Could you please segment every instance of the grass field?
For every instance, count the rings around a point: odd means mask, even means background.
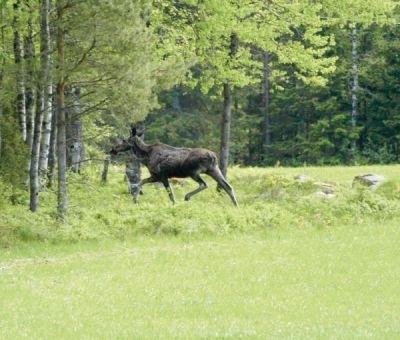
[[[68,255],[55,254],[16,261],[5,262],[0,273],[0,339],[13,339],[25,337],[54,339],[71,338],[261,338],[325,338],[352,339],[357,338],[396,339],[400,334],[400,269],[399,226],[394,224],[357,227],[347,226],[333,230],[316,230],[275,232],[265,237],[235,237],[186,242],[175,238],[149,239],[134,242],[109,244],[103,249],[98,245],[90,245],[87,252],[75,250]]]
[[[54,223],[53,191],[42,196],[43,207],[38,215],[29,214],[24,206],[6,206],[0,213],[0,339],[16,339],[25,337],[33,339],[120,338],[275,338],[307,339],[312,338],[352,339],[357,338],[396,339],[400,338],[400,193],[399,166],[379,167],[279,169],[233,169],[230,178],[241,204],[240,210],[230,206],[229,199],[216,193],[213,187],[201,193],[190,202],[181,202],[172,208],[164,189],[148,186],[140,206],[133,206],[122,178],[123,170],[116,167],[112,169],[109,185],[100,186],[97,180],[100,169],[92,169],[78,179],[71,179],[70,190],[71,205],[68,225]],[[362,188],[350,188],[354,175],[371,172],[386,175],[387,181],[376,193]],[[293,176],[305,172],[314,180],[329,182],[337,191],[334,199],[317,198],[313,184],[298,184]],[[180,201],[193,185],[175,186],[176,196]]]

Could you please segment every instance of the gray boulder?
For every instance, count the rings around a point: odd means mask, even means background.
[[[295,176],[295,180],[298,182],[305,182],[311,180],[310,176],[306,174],[302,174]]]
[[[333,193],[328,193],[321,190],[319,190],[315,192],[314,195],[321,198],[331,199],[335,197],[335,194]]]
[[[385,181],[385,177],[381,175],[371,174],[366,174],[364,175],[359,175],[354,178],[352,186],[354,187],[358,185],[366,186],[370,188],[370,189],[374,191],[375,190]]]
[[[305,174],[301,174],[296,176],[295,175],[295,180],[299,183],[303,183],[308,182],[312,184],[315,189],[317,189],[318,190],[314,192],[314,195],[322,198],[326,198],[330,199],[335,197],[336,189],[333,184],[321,181],[316,181],[312,179],[309,175]]]

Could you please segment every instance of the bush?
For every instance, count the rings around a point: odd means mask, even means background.
[[[29,152],[27,147],[21,137],[19,131],[19,126],[12,116],[6,114],[0,125],[2,126],[2,140],[0,153],[1,157],[0,168],[0,177],[7,185],[0,188],[0,193],[3,199],[10,199],[13,204],[17,204],[21,199],[21,189],[24,189],[24,183],[28,177],[28,160]]]
[[[107,238],[123,239],[146,236],[159,237],[164,235],[195,238],[207,235],[227,235],[235,233],[258,233],[267,234],[277,228],[324,228],[352,224],[362,224],[368,221],[384,221],[397,218],[400,210],[400,182],[395,178],[399,168],[393,165],[393,176],[382,173],[390,179],[374,192],[364,188],[351,188],[351,180],[356,172],[368,172],[366,168],[314,168],[311,177],[316,179],[301,183],[295,180],[295,174],[299,174],[299,170],[284,168],[269,169],[255,168],[234,168],[230,170],[228,179],[234,188],[240,204],[240,209],[235,208],[226,194],[217,192],[216,185],[209,177],[203,176],[209,185],[208,189],[193,197],[190,202],[184,202],[183,198],[186,193],[196,188],[197,184],[190,180],[184,185],[173,185],[178,204],[173,207],[163,186],[150,185],[144,186],[144,195],[140,197],[140,205],[134,205],[124,180],[124,170],[122,166],[110,166],[109,183],[101,185],[101,164],[84,167],[82,175],[69,177],[69,207],[67,224],[60,224],[55,220],[56,204],[56,192],[49,190],[41,194],[41,207],[39,213],[31,213],[26,206],[19,205],[12,206],[6,201],[0,211],[0,225],[5,226],[0,231],[0,242],[7,245],[20,241],[76,242],[82,240],[97,240]],[[315,180],[331,183],[335,190],[335,197],[330,199],[319,197],[314,193],[321,189],[315,184]],[[330,174],[320,178],[320,174]]]

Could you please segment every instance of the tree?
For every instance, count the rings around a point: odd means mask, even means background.
[[[261,147],[264,159],[268,153],[267,149],[271,143],[270,113],[269,111],[270,107],[270,89],[271,85],[270,78],[271,73],[270,62],[271,53],[268,51],[263,51],[263,106],[264,110],[263,114],[262,137],[262,147]]]
[[[2,140],[3,139],[2,132],[2,128],[3,108],[4,103],[3,92],[3,83],[5,68],[6,59],[5,54],[5,28],[3,25],[0,29],[0,37],[1,41],[0,46],[0,160],[1,162]],[[4,4],[0,4],[0,22],[3,22],[4,18]]]
[[[345,0],[336,1],[330,0],[323,0],[324,12],[327,16],[328,20],[332,25],[336,25],[340,27],[347,27],[351,32],[351,51],[352,61],[351,65],[352,73],[351,99],[352,103],[351,116],[352,135],[351,148],[353,159],[355,159],[356,153],[356,141],[358,138],[357,127],[359,99],[359,61],[358,50],[359,41],[358,37],[361,30],[372,25],[383,25],[393,23],[392,14],[397,2],[392,0],[377,0],[369,1],[368,4],[360,0],[353,0],[349,1]]]
[[[27,123],[26,112],[25,86],[23,65],[22,60],[21,33],[20,35],[21,27],[20,23],[21,11],[21,1],[17,0],[13,5],[13,11],[14,9],[13,18],[13,29],[14,37],[13,41],[14,57],[16,69],[16,74],[17,92],[16,101],[17,115],[19,119],[22,138],[25,142],[27,139],[27,132],[26,127]]]
[[[48,167],[50,144],[51,131],[54,126],[52,126],[52,119],[53,115],[52,104],[52,98],[53,86],[51,76],[51,42],[49,18],[50,6],[50,0],[40,0],[40,45],[41,51],[40,55],[41,61],[41,69],[40,86],[43,88],[39,91],[43,93],[43,115],[41,131],[42,131],[42,135],[40,147],[39,166],[39,179],[40,191],[45,191]]]
[[[114,126],[125,127],[128,123],[142,118],[155,103],[153,92],[157,69],[151,55],[153,44],[151,28],[147,27],[149,1],[133,1],[126,0],[115,3],[94,0],[86,2],[72,3],[60,1],[57,4],[57,21],[58,71],[55,78],[57,83],[57,116],[59,191],[59,212],[65,216],[66,194],[66,170],[66,156],[65,151],[67,140],[65,136],[66,131],[71,131],[69,124],[74,124],[83,116],[90,117],[95,122],[103,122]],[[76,104],[75,99],[69,102],[64,99],[65,90],[79,89],[81,97],[80,112],[72,112]],[[72,119],[66,120],[66,112],[71,112]]]
[[[223,132],[221,136],[221,168],[226,172],[229,129],[229,116],[232,100],[230,96],[233,89],[240,88],[256,82],[266,74],[261,71],[265,68],[265,60],[254,58],[254,50],[268,51],[269,55],[274,54],[278,64],[292,64],[296,66],[295,72],[297,77],[307,82],[325,83],[323,75],[333,71],[335,58],[326,55],[329,45],[329,37],[324,36],[321,31],[325,24],[319,15],[321,9],[320,5],[304,1],[293,3],[288,3],[284,1],[277,1],[266,3],[262,1],[254,1],[243,7],[241,1],[230,0],[220,1],[207,0],[199,3],[199,13],[203,13],[195,27],[197,34],[197,49],[200,59],[201,74],[199,78],[199,85],[206,93],[216,86],[224,86]]]
[[[65,222],[68,202],[67,193],[67,175],[66,152],[66,130],[65,107],[65,99],[64,95],[65,91],[65,36],[66,32],[65,23],[65,12],[68,6],[63,0],[59,0],[56,2],[57,24],[56,38],[57,54],[57,65],[58,73],[56,79],[56,103],[57,125],[57,148],[58,180],[57,211],[61,221]]]

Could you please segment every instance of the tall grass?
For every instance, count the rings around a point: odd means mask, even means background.
[[[229,173],[229,180],[236,192],[241,208],[234,208],[226,194],[217,192],[211,178],[203,176],[209,184],[209,188],[195,196],[188,203],[183,201],[184,194],[196,188],[196,184],[189,179],[173,186],[179,204],[172,206],[164,187],[157,185],[148,185],[144,187],[144,195],[140,197],[140,205],[135,205],[127,191],[123,167],[111,166],[108,184],[100,184],[101,166],[91,165],[86,167],[81,175],[69,175],[69,202],[68,224],[58,224],[55,219],[56,193],[50,190],[40,195],[41,207],[38,213],[30,213],[26,207],[27,194],[18,205],[3,204],[0,213],[0,246],[9,246],[15,243],[34,240],[52,242],[107,239],[108,238],[124,239],[145,235],[179,235],[183,237],[200,237],[204,235],[224,235],[232,233],[264,233],[276,228],[307,228],[312,227],[327,228],[347,224],[363,224],[369,221],[375,221],[379,223],[400,218],[400,166],[350,167],[261,168],[232,168]],[[360,187],[352,188],[353,176],[372,172],[382,174],[388,179],[376,192]],[[328,199],[315,195],[318,188],[314,181],[328,182],[335,190],[335,197]],[[303,173],[310,176],[310,181],[300,183],[295,180],[295,176]]]

